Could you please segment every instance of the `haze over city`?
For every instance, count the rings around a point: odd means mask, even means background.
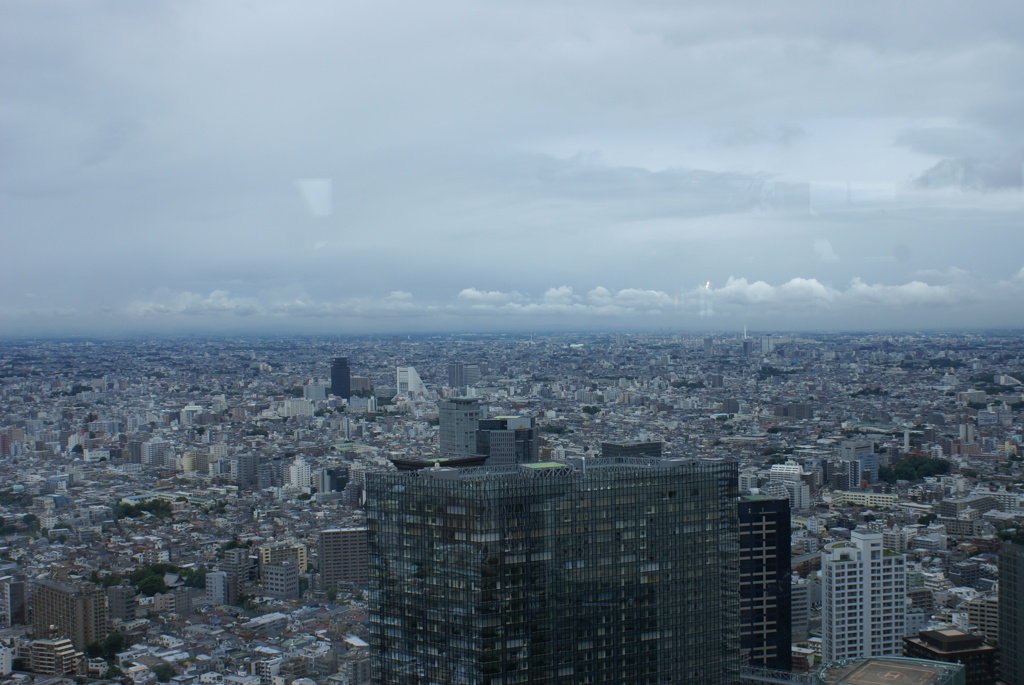
[[[625,329],[717,330],[1007,327],[1024,322],[1022,219],[1024,9],[1017,3],[859,3],[854,5],[638,2],[394,3],[306,1],[299,3],[7,2],[0,6],[3,256],[0,331],[8,335],[269,331],[328,333]]]

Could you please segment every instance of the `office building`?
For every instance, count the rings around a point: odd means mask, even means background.
[[[23,576],[2,576],[0,580],[0,629],[26,623],[26,582]]]
[[[882,548],[882,533],[871,533],[859,529],[852,531],[850,542],[842,541],[828,544],[821,554],[823,593],[822,603],[823,659],[827,662],[836,660],[863,657],[901,655],[905,624],[906,571],[904,556]]]
[[[351,374],[347,357],[335,357],[332,362],[331,371],[331,395],[348,400],[351,396]]]
[[[479,400],[472,398],[452,398],[438,403],[439,421],[439,449],[442,456],[468,456],[476,454],[477,446],[476,433],[482,412]]]
[[[621,441],[617,442],[601,442],[601,457],[609,459],[645,457],[654,458],[660,458],[662,454],[663,443],[659,441]]]
[[[1018,535],[1012,542],[1008,541],[1001,546],[998,558],[999,628],[998,640],[1000,668],[1000,679],[1005,683],[1024,683],[1024,536]]]
[[[459,469],[441,468],[366,474],[367,515],[369,528],[371,643],[376,683],[404,685],[606,683],[697,683],[715,685],[736,682],[739,656],[737,572],[736,472],[734,464],[652,459],[625,463],[595,458],[578,467],[555,462]]]
[[[106,591],[107,595],[108,613],[110,619],[127,623],[136,620],[136,592],[135,587],[125,582],[120,585],[108,587]]]
[[[459,392],[465,392],[480,381],[481,373],[479,365],[474,363],[453,362],[448,364],[447,369],[447,385]]]
[[[298,566],[294,559],[288,559],[277,563],[267,564],[261,568],[262,593],[266,596],[281,600],[290,600],[299,599],[300,595]]]
[[[295,541],[283,541],[274,543],[265,543],[258,546],[256,550],[261,568],[267,565],[280,563],[291,560],[295,562],[298,568],[298,574],[306,573],[308,563],[307,556],[307,549],[303,543]]]
[[[917,635],[904,638],[904,656],[908,657],[942,662],[963,664],[965,668],[965,685],[996,685],[997,649],[993,646],[986,644],[982,636],[974,635],[955,629],[926,630]]]
[[[213,605],[222,605],[235,604],[238,600],[238,580],[236,575],[222,571],[209,571],[205,577],[206,601]]]
[[[235,576],[239,582],[246,582],[255,579],[258,569],[258,556],[252,554],[248,548],[244,547],[236,548],[225,550],[223,558],[217,568]]]
[[[51,579],[41,579],[33,582],[30,605],[32,617],[33,636],[37,639],[48,639],[67,638],[71,641],[75,649],[81,651],[91,642],[102,642],[108,632],[108,615],[106,595],[100,586],[82,583],[70,584]]]
[[[165,441],[156,437],[156,439],[141,444],[141,463],[145,466],[149,466],[157,468],[175,468],[174,452],[171,443]]]
[[[317,488],[319,493],[343,492],[349,480],[349,471],[347,467],[335,466],[337,467],[327,467],[320,471],[317,481]]]
[[[791,669],[791,601],[790,508],[788,499],[773,499],[766,497],[748,496],[740,499],[738,507],[739,537],[739,578],[740,640],[741,655],[751,664],[782,670]]]
[[[878,483],[879,463],[878,456],[875,451],[874,443],[869,440],[846,440],[839,444],[839,461],[855,461],[859,463],[861,477],[870,484]]]
[[[534,462],[539,461],[540,438],[538,429],[533,426],[531,418],[526,417],[506,416],[479,420],[476,435],[476,453],[487,456],[486,465],[490,466],[495,465]]]
[[[327,588],[337,587],[339,582],[348,583],[361,586],[368,582],[367,527],[332,529],[320,531],[318,537],[318,564],[322,587]]]

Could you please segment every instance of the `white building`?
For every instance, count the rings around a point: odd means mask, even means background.
[[[803,470],[802,466],[797,462],[793,460],[787,460],[786,464],[773,464],[770,470],[770,480],[773,482],[801,482],[802,478]]]
[[[299,456],[288,466],[288,482],[292,485],[299,488],[309,488],[311,485],[311,471],[309,463]]]
[[[300,398],[292,398],[284,401],[278,410],[278,415],[284,418],[303,416],[308,417],[314,415],[314,404],[311,400]]]
[[[426,394],[426,389],[415,368],[410,366],[396,368],[396,385],[397,389],[396,396],[404,396],[410,398]]]
[[[883,534],[854,530],[850,542],[841,541],[828,545],[822,553],[822,570],[823,594],[822,603],[823,657],[825,661],[874,656],[901,655],[905,624],[906,569],[904,556],[883,549]]]

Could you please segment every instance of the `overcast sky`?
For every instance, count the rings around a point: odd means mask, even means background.
[[[350,2],[5,0],[0,7],[0,335],[184,331],[381,332],[586,329],[751,330],[1019,327],[1024,323],[1024,4],[1017,2],[690,2],[510,1]]]

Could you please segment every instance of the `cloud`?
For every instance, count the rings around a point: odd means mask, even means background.
[[[1014,189],[1023,189],[1022,178],[1024,171],[1024,153],[996,156],[945,159],[938,162],[915,179],[914,184],[918,187],[928,189],[954,188],[966,191],[980,191]]]

